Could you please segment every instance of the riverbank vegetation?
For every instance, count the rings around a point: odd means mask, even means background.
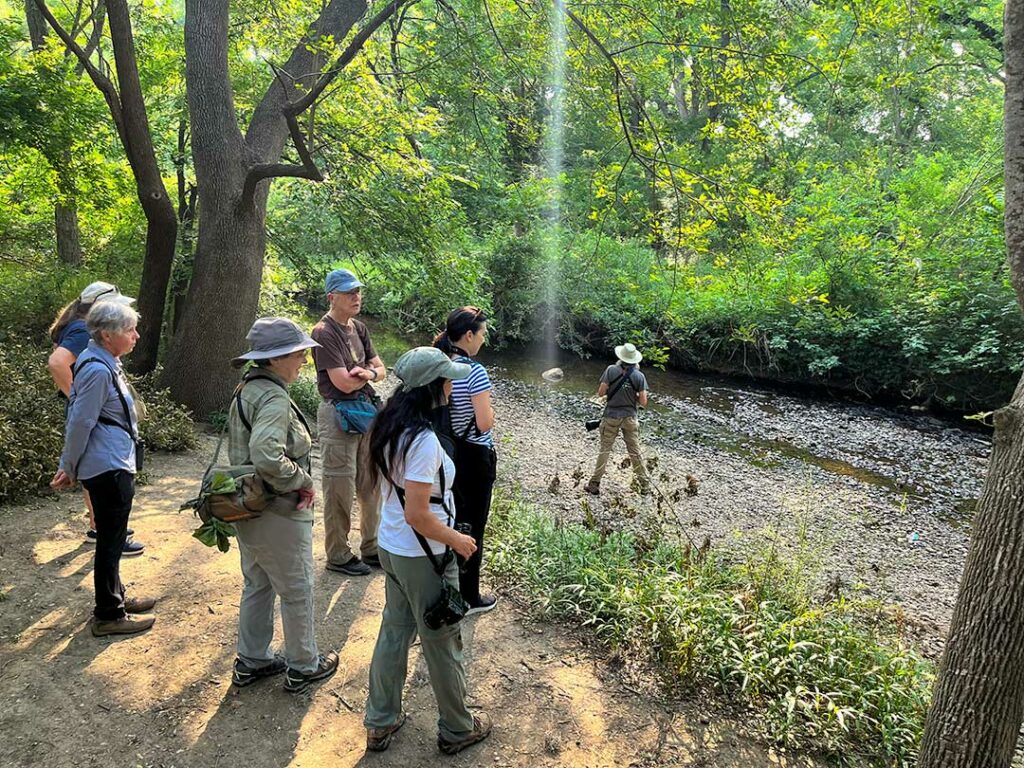
[[[764,735],[781,745],[821,751],[849,764],[913,766],[935,670],[899,638],[898,618],[875,601],[836,589],[821,591],[814,556],[799,547],[780,549],[769,535],[764,549],[738,561],[673,534],[658,506],[633,517],[628,531],[615,521],[589,516],[581,523],[563,521],[519,497],[511,487],[497,496],[491,518],[488,564],[492,576],[536,613],[587,629],[619,655],[651,666],[671,689],[707,689],[723,695],[753,712]]]
[[[457,6],[423,3],[401,10],[367,41],[302,130],[325,180],[280,179],[270,190],[265,289],[272,285],[305,305],[318,302],[322,277],[332,265],[353,264],[370,284],[367,309],[399,328],[434,329],[451,306],[474,301],[491,311],[496,342],[523,343],[553,334],[562,346],[584,354],[628,338],[643,346],[651,362],[749,375],[972,412],[1006,401],[1024,360],[1024,336],[1002,254],[1000,4],[784,3],[726,0],[686,3],[593,4],[560,16],[549,5],[493,1]],[[93,276],[138,283],[146,228],[132,176],[100,95],[38,15],[0,11],[0,234],[0,315],[35,334],[59,302]],[[170,341],[187,315],[198,230],[215,216],[198,202],[184,83],[180,7],[146,2],[133,12],[141,78],[156,153],[179,214],[177,246],[161,334]],[[252,110],[308,18],[307,8],[288,6],[230,39],[228,53],[243,119]],[[104,53],[101,15],[78,27]],[[241,279],[223,312],[250,305]],[[323,42],[323,62],[338,43]],[[187,340],[201,357],[203,340]]]

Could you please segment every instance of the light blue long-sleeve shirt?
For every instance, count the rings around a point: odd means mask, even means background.
[[[128,389],[120,361],[93,340],[88,346],[76,361],[65,430],[65,442],[59,466],[73,479],[80,480],[95,477],[105,472],[122,469],[135,474],[135,440],[120,426],[99,422],[100,417],[129,427],[133,435],[139,435],[133,399]],[[124,408],[118,393],[120,388],[128,404],[130,422],[126,423]],[[113,380],[107,368],[98,363],[84,364],[91,359],[101,360],[117,373]]]

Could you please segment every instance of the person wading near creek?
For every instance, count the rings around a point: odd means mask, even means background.
[[[386,374],[384,364],[376,353],[365,325],[355,318],[361,310],[363,285],[350,270],[337,269],[327,275],[325,286],[330,309],[313,329],[311,336],[320,345],[313,350],[319,392],[323,400],[318,408],[317,423],[322,459],[322,481],[327,569],[353,576],[370,574],[370,566],[380,567],[376,539],[380,510],[380,494],[377,488],[366,485],[366,491],[359,492],[361,542],[358,557],[351,548],[349,541],[354,501],[357,494],[357,475],[365,463],[359,460],[368,448],[359,424],[342,423],[337,404],[341,401],[350,401],[349,405],[357,406],[362,403],[371,408],[379,399],[370,383],[382,380]]]
[[[135,615],[149,612],[157,602],[151,598],[126,598],[119,571],[135,489],[135,474],[141,468],[142,452],[133,399],[122,370],[120,358],[133,349],[139,337],[136,328],[139,315],[124,303],[100,302],[94,304],[86,318],[86,326],[91,339],[75,365],[65,429],[65,440],[59,467],[50,484],[55,489],[69,488],[80,480],[90,495],[94,511],[97,535],[94,565],[95,609],[91,628],[93,635],[131,634],[148,630],[155,621],[153,616]]]
[[[85,317],[94,304],[104,301],[129,305],[134,302],[134,298],[123,296],[116,287],[106,282],[98,281],[86,286],[78,297],[63,308],[51,326],[49,332],[54,348],[48,359],[47,367],[58,390],[59,396],[67,400],[71,390],[74,364],[89,344],[90,338],[86,325]],[[86,543],[95,544],[97,537],[94,513],[88,490],[83,492],[89,518],[89,529],[86,536]],[[142,555],[145,545],[131,539],[134,531],[129,527],[122,555],[128,557]]]
[[[605,472],[610,454],[616,438],[621,431],[633,469],[640,494],[649,493],[649,478],[640,452],[638,415],[638,407],[646,407],[648,402],[648,387],[646,378],[638,366],[643,357],[632,343],[614,347],[619,362],[609,366],[602,375],[597,392],[598,397],[608,396],[599,429],[600,449],[594,473],[584,489],[588,494],[599,495],[600,483]]]
[[[467,524],[478,548],[460,572],[460,590],[469,607],[466,615],[487,612],[496,606],[496,596],[480,594],[480,580],[484,533],[488,518],[496,475],[496,457],[491,430],[494,424],[494,410],[492,404],[492,385],[485,367],[473,359],[485,343],[487,334],[486,316],[479,308],[467,306],[453,311],[448,316],[445,330],[434,339],[434,345],[450,356],[455,362],[470,365],[472,373],[466,378],[453,381],[450,402],[451,429],[456,445],[455,456],[456,478],[453,486],[457,524]]]

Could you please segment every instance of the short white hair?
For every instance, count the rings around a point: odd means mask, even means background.
[[[102,332],[117,333],[126,331],[136,325],[140,316],[133,308],[125,304],[105,301],[101,301],[94,304],[86,316],[86,328],[92,339],[99,343],[102,339]]]

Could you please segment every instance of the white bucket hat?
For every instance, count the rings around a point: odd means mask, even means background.
[[[126,296],[121,293],[117,287],[109,283],[101,281],[97,281],[90,284],[83,289],[79,297],[79,302],[83,305],[89,305],[99,302],[109,302],[127,305],[135,302],[135,298]]]
[[[618,359],[623,362],[629,364],[636,364],[640,363],[643,357],[634,344],[629,343],[615,347],[615,353]]]

